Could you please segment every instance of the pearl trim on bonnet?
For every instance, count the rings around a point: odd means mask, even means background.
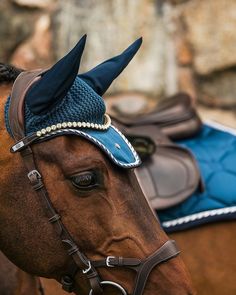
[[[100,124],[87,122],[65,122],[59,123],[55,125],[49,126],[38,131],[36,133],[37,136],[40,137],[52,131],[58,130],[66,128],[79,128],[87,128],[99,130],[106,130],[110,127],[111,123],[111,120],[108,114],[105,114],[104,116],[104,120],[105,120],[104,124]]]

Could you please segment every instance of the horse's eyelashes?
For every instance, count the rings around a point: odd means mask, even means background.
[[[71,178],[72,184],[77,188],[81,190],[90,190],[95,188],[98,187],[99,183],[99,179],[97,173],[94,171],[84,171],[86,172],[82,172],[72,177]]]
[[[81,175],[77,175],[79,176],[74,177],[74,182],[81,186],[87,186],[92,185],[96,182],[96,178],[94,174],[95,173],[87,172],[89,173],[84,173]]]

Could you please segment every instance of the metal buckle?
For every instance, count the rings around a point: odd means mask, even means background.
[[[91,263],[88,259],[88,267],[86,269],[82,270],[83,274],[87,274],[91,269]]]
[[[121,294],[124,295],[128,295],[126,291],[122,286],[117,283],[110,281],[103,281],[99,284],[104,285],[110,285],[116,288],[120,291],[121,291]],[[91,289],[89,293],[89,295],[92,295],[93,294],[93,290]]]
[[[110,264],[110,260],[115,258],[115,256],[108,256],[106,259],[106,266],[109,267],[113,268],[115,266]]]
[[[30,171],[27,175],[30,181],[31,179],[32,178],[30,177],[35,176],[39,179],[41,178],[41,174],[36,170],[31,170],[33,171]]]
[[[16,152],[23,148],[25,145],[23,140],[20,141],[16,143],[16,144],[11,147],[11,152],[15,153]]]

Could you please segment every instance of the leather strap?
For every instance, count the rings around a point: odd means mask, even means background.
[[[18,76],[13,85],[11,95],[10,101],[9,116],[9,123],[12,134],[15,140],[15,141],[19,141],[21,139],[25,136],[24,129],[24,99],[27,91],[39,78],[40,80],[40,75],[44,73],[46,71],[44,70],[35,70],[37,71],[23,72]]]
[[[169,240],[155,252],[147,258],[143,260],[133,258],[113,257],[110,256],[103,260],[96,261],[92,261],[93,266],[98,267],[127,267],[132,269],[137,272],[135,283],[135,287],[132,295],[139,295],[143,294],[146,283],[150,274],[154,267],[168,260],[177,256],[180,252],[174,240]]]
[[[142,262],[140,259],[132,258],[126,258],[120,257],[108,256],[106,259],[97,261],[92,261],[92,265],[97,268],[98,267],[135,267],[139,266]]]
[[[174,240],[169,240],[160,248],[154,253],[145,260],[142,264],[138,271],[135,284],[135,288],[132,295],[138,295],[143,294],[145,286],[150,273],[155,266],[160,264],[168,260],[177,256],[180,252]]]
[[[69,289],[68,284],[63,288],[69,292],[73,291],[74,287],[73,279],[78,270],[84,270],[89,268],[90,263],[87,257],[81,252],[79,250],[78,246],[74,242],[72,238],[67,230],[64,226],[60,219],[60,215],[56,212],[51,202],[44,185],[40,174],[36,169],[31,148],[29,146],[21,152],[26,167],[29,172],[28,177],[33,188],[38,194],[46,210],[46,214],[49,220],[53,225],[56,231],[62,242],[66,248],[68,253],[72,258],[74,262],[74,266],[73,268],[77,270],[73,272],[73,276],[71,276],[71,269],[66,273],[66,277],[71,277],[71,283],[70,287]],[[85,274],[90,282],[91,287],[94,291],[94,294],[101,294],[100,280],[97,272],[92,265],[89,271]]]

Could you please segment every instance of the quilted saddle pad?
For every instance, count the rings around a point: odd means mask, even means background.
[[[195,156],[198,162],[205,187],[204,193],[195,193],[183,202],[176,206],[163,210],[157,212],[159,218],[163,227],[166,232],[171,232],[183,230],[201,225],[207,223],[232,219],[236,219],[236,130],[229,128],[217,123],[210,122],[204,124],[202,129],[198,135],[189,139],[176,142],[188,148],[189,148]]]

